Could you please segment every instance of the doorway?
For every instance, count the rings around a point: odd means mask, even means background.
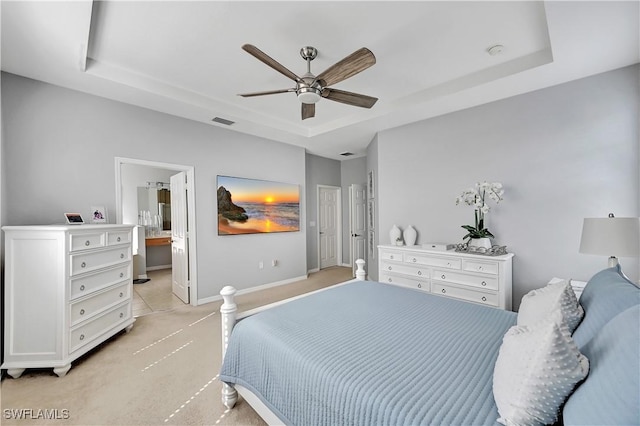
[[[136,258],[135,253],[144,253],[144,274],[157,282],[168,294],[162,294],[161,298],[168,300],[179,298],[183,301],[169,303],[169,308],[183,302],[197,307],[197,288],[196,247],[194,187],[194,168],[190,166],[116,157],[115,161],[116,165],[116,210],[118,223],[139,224],[140,211],[138,203],[138,193],[142,184],[157,183],[167,179],[167,184],[172,190],[170,206],[171,230],[165,230],[163,226],[152,226],[153,233],[149,233],[149,226],[138,226],[134,235],[134,264]],[[146,269],[146,248],[156,251],[155,255],[161,252],[159,264]],[[143,290],[142,285],[134,287],[134,290],[140,289],[142,293],[150,290]],[[168,176],[157,181],[153,180],[158,176]],[[182,185],[175,191],[176,180]],[[166,303],[160,305],[167,307]],[[138,278],[135,273],[133,278]]]
[[[318,261],[319,269],[340,265],[342,262],[342,246],[341,242],[342,238],[341,219],[341,188],[332,186],[318,185],[318,245]]]

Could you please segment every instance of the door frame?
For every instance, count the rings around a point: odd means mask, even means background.
[[[189,166],[146,160],[136,159],[121,157],[115,157],[115,174],[116,196],[116,222],[121,224],[123,219],[122,214],[122,165],[127,164],[161,168],[171,170],[178,172],[185,172],[187,176],[187,194],[191,194],[187,198],[188,241],[189,259],[188,264],[190,283],[189,294],[191,306],[198,306],[197,291],[198,278],[197,273],[196,238],[197,234],[196,229],[195,186],[195,172],[193,166]]]
[[[337,233],[338,238],[336,238],[337,245],[336,250],[337,262],[337,266],[342,266],[343,262],[342,253],[343,249],[342,220],[342,188],[337,186],[325,185],[318,184],[316,192],[316,213],[317,223],[316,230],[317,248],[316,246],[317,254],[317,269],[320,270],[321,262],[320,237],[320,189],[331,189],[337,191],[336,217],[338,218],[337,223]]]

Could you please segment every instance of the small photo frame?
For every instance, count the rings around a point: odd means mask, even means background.
[[[79,213],[64,213],[65,216],[67,224],[75,225],[79,225],[84,224],[84,221],[82,217]]]
[[[368,192],[368,198],[370,199],[374,199],[375,197],[375,180],[374,171],[372,170],[368,172],[367,184]]]
[[[91,223],[95,223],[97,224],[102,223],[106,223],[108,222],[107,213],[105,206],[92,206],[91,209]]]

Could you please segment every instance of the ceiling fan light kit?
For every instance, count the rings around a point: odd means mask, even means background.
[[[307,63],[307,71],[301,78],[253,45],[245,44],[242,49],[277,71],[296,82],[295,88],[240,94],[243,97],[249,97],[291,92],[295,92],[298,99],[302,104],[301,114],[303,120],[315,116],[315,104],[323,98],[349,105],[366,108],[370,108],[376,103],[377,98],[365,95],[334,89],[329,87],[365,70],[374,64],[376,60],[372,52],[366,48],[361,48],[330,67],[317,76],[311,73],[310,65],[312,60],[316,58],[318,52],[316,48],[310,46],[306,46],[300,49],[300,55]]]

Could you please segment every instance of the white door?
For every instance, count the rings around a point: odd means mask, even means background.
[[[351,261],[354,277],[356,268],[355,260],[360,259],[366,260],[366,187],[363,185],[354,184],[349,187],[350,209],[350,245]]]
[[[337,188],[324,187],[320,187],[318,204],[319,208],[319,233],[320,269],[338,265],[338,196],[339,192]]]
[[[189,279],[188,256],[188,235],[187,212],[187,202],[186,173],[180,172],[170,177],[171,195],[171,226],[172,272],[172,292],[185,303],[189,303]]]

